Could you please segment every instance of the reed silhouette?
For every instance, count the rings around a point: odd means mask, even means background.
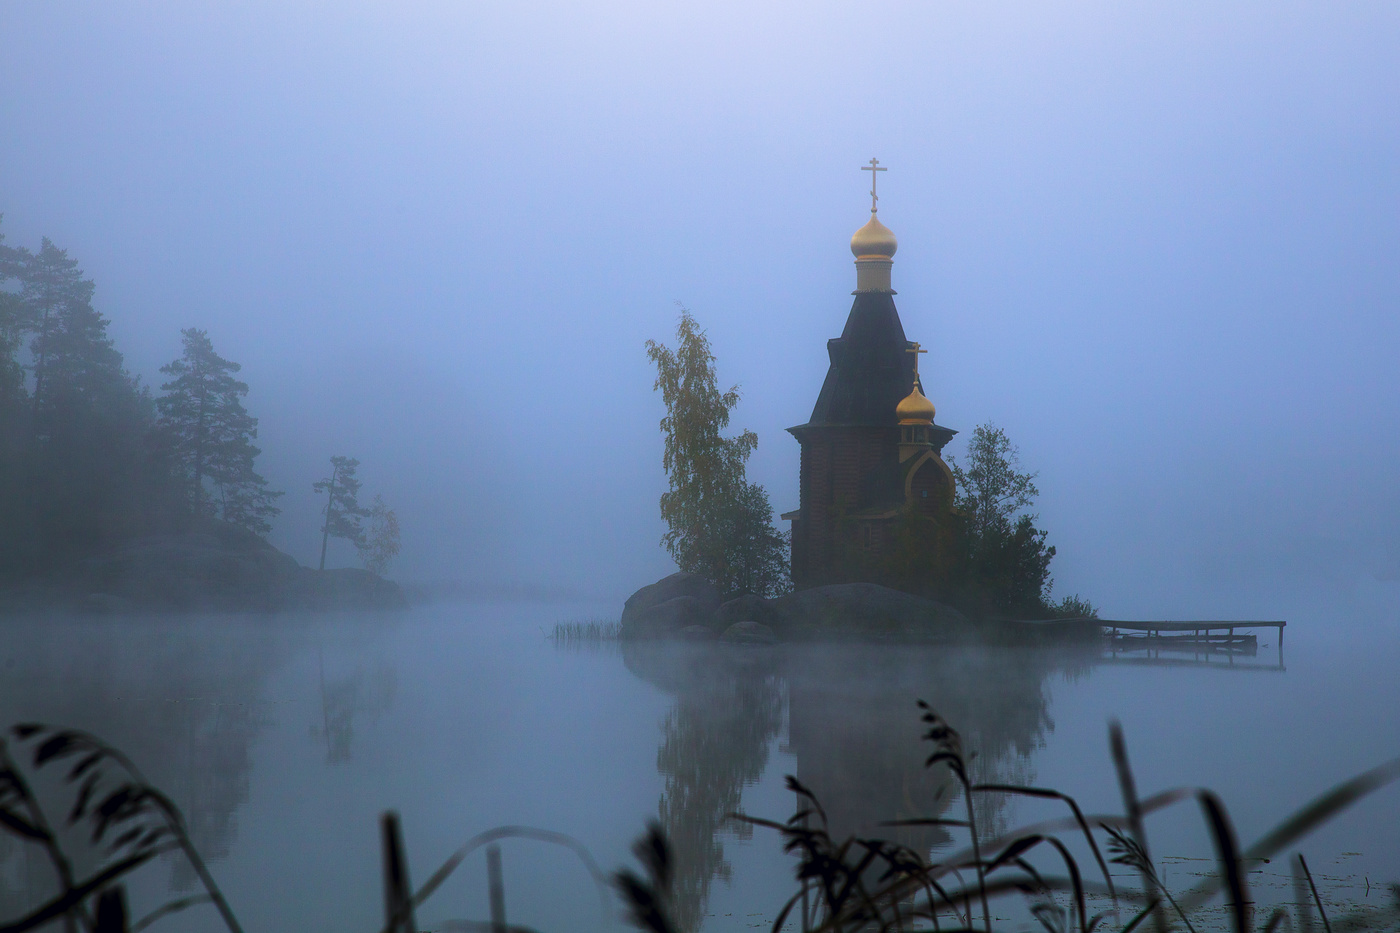
[[[779,833],[785,851],[797,857],[796,890],[778,909],[770,928],[776,933],[794,918],[804,933],[924,929],[986,932],[993,930],[993,905],[1015,897],[1049,933],[1114,929],[1128,933],[1150,920],[1169,926],[1157,909],[1165,899],[1188,930],[1190,913],[1222,895],[1231,933],[1256,930],[1245,866],[1271,858],[1361,798],[1400,777],[1400,759],[1395,759],[1343,782],[1306,804],[1248,847],[1240,847],[1226,807],[1211,790],[1180,787],[1137,801],[1120,728],[1110,725],[1120,783],[1125,789],[1125,814],[1086,815],[1071,796],[1051,789],[973,781],[960,734],[927,704],[919,702],[925,740],[933,746],[924,766],[951,771],[968,801],[967,819],[932,817],[895,821],[890,826],[931,825],[967,832],[967,846],[933,862],[917,849],[874,836],[833,836],[827,812],[815,793],[792,775],[786,781],[799,800],[798,810],[784,823],[735,812],[734,819]],[[1169,892],[1149,856],[1141,817],[1189,801],[1197,802],[1216,853],[1216,872],[1179,897]],[[618,886],[636,927],[658,933],[680,930],[671,912],[673,871],[660,869],[656,858],[640,858],[646,874],[618,873]],[[973,799],[989,792],[1061,800],[1070,812],[1069,817],[988,836],[979,833]],[[1311,892],[1311,902],[1276,908],[1257,930],[1308,929],[1313,908],[1332,930],[1300,852],[1296,859]],[[1115,885],[1098,838],[1115,863],[1136,869],[1145,879],[1140,891],[1124,891]],[[1370,921],[1400,922],[1400,886],[1395,886],[1396,902],[1385,914],[1359,912],[1347,920],[1346,929],[1362,929]],[[1094,863],[1094,881],[1085,876],[1064,832],[1082,839]],[[652,826],[637,850],[670,852],[659,826]],[[1091,913],[1090,898],[1108,902],[1105,908]],[[1032,854],[1050,853],[1052,869]]]
[[[1313,910],[1326,930],[1362,929],[1370,921],[1400,922],[1400,885],[1393,886],[1394,907],[1330,920],[1302,853],[1294,857],[1299,904],[1274,909],[1261,924],[1253,915],[1246,866],[1284,852],[1313,829],[1400,776],[1400,757],[1357,775],[1307,803],[1249,846],[1240,846],[1224,803],[1207,788],[1178,788],[1138,799],[1121,729],[1111,722],[1110,739],[1124,797],[1124,814],[1085,815],[1073,797],[1053,789],[976,780],[962,735],[927,703],[918,703],[928,770],[949,772],[964,797],[966,819],[937,815],[888,821],[895,831],[931,827],[967,835],[965,847],[932,861],[927,849],[873,836],[832,834],[832,819],[816,793],[793,775],[786,782],[799,801],[797,811],[783,823],[735,812],[730,819],[779,833],[785,851],[796,857],[796,891],[778,908],[770,928],[776,933],[792,920],[806,933],[927,929],[989,933],[1001,906],[1015,898],[1050,933],[1135,930],[1149,919],[1167,929],[1171,919],[1157,909],[1165,902],[1192,933],[1191,913],[1220,896],[1232,932],[1314,929]],[[61,922],[68,933],[136,933],[199,903],[212,905],[230,933],[243,933],[231,908],[192,841],[184,817],[167,795],[151,785],[127,756],[86,732],[28,723],[12,726],[0,739],[0,832],[42,850],[58,884],[55,892],[17,917],[0,918],[0,933],[20,933]],[[499,839],[520,838],[562,846],[576,853],[598,885],[605,924],[613,915],[608,883],[620,898],[632,926],[653,933],[682,933],[700,921],[676,884],[685,880],[663,821],[652,821],[633,849],[642,871],[623,868],[607,878],[582,843],[562,834],[524,826],[501,826],[470,838],[415,891],[411,886],[407,849],[396,813],[386,812],[381,821],[386,933],[418,933],[416,911],[476,849],[486,848],[492,913],[490,922],[449,921],[442,929],[529,933],[524,927],[507,925]],[[1194,800],[1216,851],[1216,871],[1186,892],[1171,893],[1150,856],[1142,817]],[[203,891],[168,901],[132,922],[122,880],[152,859],[169,852],[186,860]],[[982,832],[974,800],[983,795],[1020,795],[1061,802],[1069,816],[1005,832]],[[1102,851],[1106,849],[1113,863],[1137,870],[1144,882],[1135,892],[1116,886]],[[1086,850],[1093,858],[1088,877],[1079,865]]]

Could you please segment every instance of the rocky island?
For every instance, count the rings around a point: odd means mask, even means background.
[[[82,560],[49,579],[0,593],[0,611],[11,613],[56,610],[84,612],[257,612],[403,609],[408,603],[400,586],[367,570],[352,568],[317,570],[305,567],[251,531],[234,524],[210,519],[187,531],[131,539],[102,554]]]
[[[744,644],[838,641],[941,644],[1033,642],[1046,639],[1092,639],[1100,636],[1100,625],[1093,619],[1022,621],[1006,619],[973,620],[951,606],[876,584],[850,583],[813,587],[770,599],[747,595],[725,601],[713,584],[698,574],[679,572],[638,590],[626,601],[621,618],[620,637],[625,640],[652,640],[721,641]]]

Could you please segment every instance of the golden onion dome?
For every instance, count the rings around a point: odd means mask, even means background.
[[[923,395],[916,380],[913,386],[911,393],[898,403],[896,413],[901,424],[932,424],[935,414],[935,405]]]
[[[897,250],[897,241],[894,234],[878,220],[877,216],[872,212],[870,220],[854,234],[851,240],[851,250],[857,259],[868,258],[891,259]]]

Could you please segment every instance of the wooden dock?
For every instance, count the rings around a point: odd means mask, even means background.
[[[1254,630],[1273,628],[1277,633],[1278,665],[1282,669],[1285,621],[1233,620],[1155,621],[1098,620],[1107,641],[1109,651],[1116,657],[1119,652],[1148,651],[1150,656],[1159,656],[1161,651],[1188,652],[1198,656],[1204,654],[1208,661],[1212,653],[1222,656],[1231,663],[1236,655],[1255,655],[1258,647],[1258,637]]]

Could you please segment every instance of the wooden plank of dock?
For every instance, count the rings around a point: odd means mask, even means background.
[[[1172,641],[1203,646],[1208,656],[1212,647],[1224,648],[1226,653],[1246,640],[1255,641],[1255,635],[1235,635],[1237,629],[1275,628],[1277,632],[1279,667],[1283,665],[1283,641],[1286,622],[1282,620],[1194,620],[1190,621],[1170,620],[1154,621],[1132,620],[1096,620],[1115,645],[1122,645],[1139,638],[1158,648],[1166,647],[1170,650]],[[1173,637],[1162,633],[1179,633]],[[1194,633],[1194,639],[1185,634]]]
[[[1195,632],[1199,637],[1202,633],[1208,636],[1212,632],[1223,631],[1233,636],[1235,629],[1263,628],[1272,627],[1277,629],[1280,650],[1283,644],[1284,630],[1287,623],[1281,620],[1239,620],[1153,621],[1097,620],[1104,629],[1111,629],[1114,636],[1118,635],[1120,630],[1131,632],[1143,632],[1155,636],[1163,632]]]

